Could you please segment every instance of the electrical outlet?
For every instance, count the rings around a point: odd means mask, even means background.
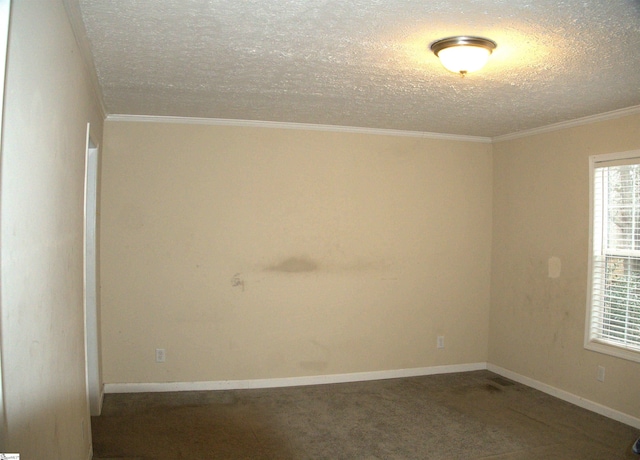
[[[437,348],[440,349],[444,348],[444,336],[437,336]]]
[[[159,363],[164,363],[166,359],[166,355],[165,350],[166,349],[158,348],[155,350],[155,354],[156,362]]]
[[[604,382],[605,378],[605,367],[601,366],[598,366],[597,373],[597,380],[601,382]]]

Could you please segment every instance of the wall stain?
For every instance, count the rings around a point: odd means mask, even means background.
[[[389,270],[392,265],[390,262],[382,261],[370,261],[359,259],[349,262],[337,262],[339,263],[324,262],[320,263],[306,256],[293,256],[263,268],[263,271],[271,272],[290,273],[303,273],[316,272],[321,270],[328,273],[356,272],[377,271],[384,271]],[[397,280],[398,278],[391,277],[383,279],[388,280]]]
[[[313,272],[318,270],[318,263],[306,257],[291,257],[280,262],[280,263],[269,266],[264,270],[269,271],[288,273],[296,273]]]
[[[241,273],[236,273],[231,280],[231,283],[232,287],[240,287],[242,292],[246,291],[245,290],[245,283]]]

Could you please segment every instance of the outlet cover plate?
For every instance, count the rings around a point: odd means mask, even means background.
[[[166,359],[166,355],[165,350],[166,349],[158,348],[155,350],[155,354],[156,362],[159,363],[164,363]]]

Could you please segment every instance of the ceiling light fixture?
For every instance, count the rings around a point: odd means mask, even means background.
[[[464,78],[465,73],[476,71],[482,68],[486,63],[490,55],[497,45],[494,41],[482,37],[466,36],[456,36],[442,39],[436,41],[431,44],[430,48],[437,57],[439,57],[443,66],[452,72],[461,74]]]

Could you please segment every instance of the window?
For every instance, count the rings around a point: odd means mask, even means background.
[[[640,151],[594,156],[590,158],[590,191],[591,213],[588,310],[585,348],[640,362]]]

